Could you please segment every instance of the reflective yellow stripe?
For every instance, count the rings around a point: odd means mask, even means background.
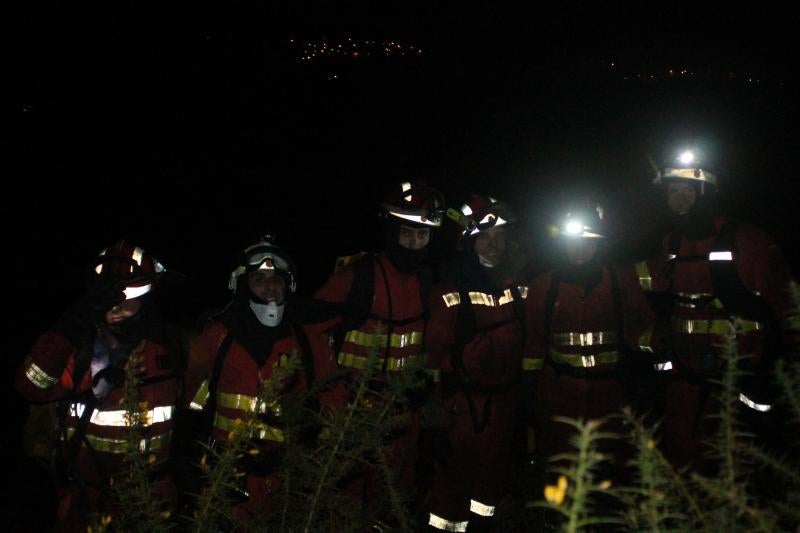
[[[568,332],[556,333],[551,336],[553,344],[561,346],[589,346],[607,344],[612,344],[618,342],[618,336],[616,331],[600,331],[598,332],[587,332],[583,333],[577,332]]]
[[[653,326],[649,326],[638,339],[639,350],[645,352],[650,353],[654,352],[652,344]]]
[[[619,360],[619,355],[617,351],[601,352],[589,355],[573,354],[565,354],[551,348],[550,351],[550,357],[555,363],[564,364],[575,367],[591,368],[600,365],[609,365],[615,363]]]
[[[37,365],[28,357],[29,362],[25,374],[28,380],[40,389],[46,389],[52,387],[59,381],[57,377],[54,377],[48,374]]]
[[[275,400],[268,405],[263,402],[260,398],[244,395],[224,393],[217,394],[217,405],[224,407],[249,412],[265,413],[269,410],[270,413],[276,416],[280,416],[281,410],[279,401]]]
[[[369,347],[377,346],[381,348],[385,347],[387,338],[386,334],[374,334],[355,330],[351,330],[346,335],[345,342],[349,342],[360,346]],[[409,346],[422,345],[423,333],[419,331],[402,334],[391,334],[390,342],[390,346],[394,348],[403,348]]]
[[[204,380],[195,395],[190,404],[190,409],[199,411],[203,410],[207,403],[209,396],[209,380]]]
[[[674,294],[678,297],[675,302],[677,306],[694,309],[700,301],[704,300],[707,301],[710,307],[718,309],[724,308],[718,298],[713,298],[712,300],[713,295],[709,293],[686,293],[678,292]]]
[[[641,288],[646,291],[652,291],[652,277],[649,271],[646,260],[635,263],[635,268],[639,281]]]
[[[499,298],[487,293],[472,291],[468,293],[472,305],[482,305],[492,307],[505,305],[514,301],[513,295],[510,289],[506,289]],[[441,295],[447,308],[461,303],[460,293],[456,292],[452,292]],[[523,299],[527,298],[528,288],[523,286],[517,286]]]
[[[690,334],[708,334],[725,335],[733,333],[746,333],[764,329],[764,325],[758,322],[735,318],[732,320],[721,319],[703,320],[692,320],[673,318],[672,322],[673,328],[676,332]]]
[[[359,369],[365,369],[367,365],[368,357],[345,352],[340,352],[337,360],[340,366]],[[387,370],[394,371],[402,370],[406,367],[421,361],[422,355],[416,355],[403,358],[389,357],[386,366]],[[376,366],[382,367],[384,360],[376,358],[375,361]]]
[[[543,359],[537,358],[522,358],[522,369],[526,371],[538,370],[542,368],[544,363]]]
[[[85,438],[93,449],[99,451],[116,454],[122,454],[126,453],[128,444],[127,440],[98,437],[90,434],[86,434]],[[167,433],[153,437],[149,439],[141,439],[139,443],[139,451],[143,453],[156,451],[168,447],[171,437],[171,430]],[[75,433],[75,428],[67,428],[66,435],[68,439]]]
[[[255,422],[255,427],[251,435],[253,438],[278,442],[284,442],[284,435],[283,431],[279,429],[260,422]],[[239,428],[244,427],[240,424],[235,424],[236,420],[216,414],[214,421],[214,426],[221,430],[230,432],[236,426]]]

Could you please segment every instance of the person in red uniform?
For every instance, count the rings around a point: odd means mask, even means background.
[[[664,239],[659,257],[636,264],[641,286],[646,290],[669,293],[673,299],[668,321],[671,329],[671,354],[656,366],[667,378],[664,402],[663,445],[665,453],[676,466],[701,466],[702,442],[714,434],[715,422],[707,416],[714,412],[712,381],[720,379],[727,362],[720,347],[725,336],[734,339],[739,354],[747,356],[739,366],[747,373],[739,383],[741,403],[753,414],[770,411],[773,400],[769,385],[771,367],[781,350],[780,323],[789,307],[788,274],[776,243],[763,231],[751,225],[719,214],[716,199],[718,178],[689,150],[674,159],[655,179],[655,184],[662,187],[674,228]]]
[[[126,379],[125,364],[134,353],[141,358],[142,370],[137,387],[138,401],[143,409],[140,451],[152,458],[155,498],[166,500],[165,510],[170,510],[175,502],[174,481],[166,469],[177,406],[180,399],[184,356],[182,338],[161,320],[155,306],[153,292],[163,268],[158,261],[141,249],[125,241],[120,241],[99,253],[84,296],[63,315],[55,326],[38,339],[16,376],[16,388],[26,398],[35,403],[57,402],[58,463],[63,474],[58,491],[58,506],[55,528],[60,531],[84,531],[91,521],[105,516],[120,517],[111,489],[112,478],[122,479],[129,468],[124,462],[130,428],[123,405],[123,390]]]
[[[395,184],[381,208],[385,245],[385,252],[365,255],[334,273],[314,296],[318,301],[341,306],[343,312],[329,324],[338,369],[353,375],[363,372],[370,355],[377,349],[378,369],[372,377],[376,392],[395,375],[410,367],[417,368],[424,366],[423,345],[428,294],[431,283],[430,271],[424,266],[433,231],[441,225],[445,198],[421,179]],[[386,445],[386,454],[402,492],[409,496],[415,489],[414,469],[417,459],[417,442],[419,434],[418,408],[409,403],[396,406],[397,413],[406,421],[394,430]],[[350,487],[367,510],[372,506],[371,500],[377,498],[376,471],[370,470],[354,483],[362,488]],[[349,388],[345,386],[341,404],[352,400]]]
[[[496,506],[508,489],[509,462],[512,452],[517,384],[521,366],[524,302],[528,288],[515,275],[506,238],[506,227],[516,219],[507,206],[490,197],[474,195],[461,208],[461,213],[448,210],[448,215],[462,225],[463,229],[459,255],[445,271],[442,281],[431,293],[431,314],[426,333],[429,366],[439,371],[443,426],[446,436],[446,449],[440,450],[431,492],[428,525],[433,529],[449,531],[476,531],[491,526]]]
[[[308,338],[302,326],[294,325],[287,319],[286,308],[292,304],[291,297],[296,288],[294,263],[284,250],[278,247],[272,237],[268,235],[244,250],[239,266],[231,274],[229,287],[234,296],[226,308],[207,322],[192,355],[190,386],[193,391],[190,409],[210,411],[213,416],[212,435],[215,442],[221,445],[228,441],[231,430],[244,421],[258,422],[250,436],[258,443],[258,454],[248,454],[241,467],[246,474],[239,492],[241,500],[235,511],[238,518],[247,521],[269,510],[271,492],[278,488],[280,481],[277,474],[284,435],[281,419],[282,403],[286,394],[304,392],[312,369],[306,367],[311,356]],[[297,363],[279,385],[281,396],[265,403],[262,388],[263,381],[271,379],[276,368],[288,366],[291,358],[297,356]]]
[[[554,268],[531,281],[526,310],[526,341],[523,366],[526,372],[534,372],[533,408],[538,463],[542,469],[553,455],[574,451],[569,442],[575,428],[553,419],[559,417],[588,420],[616,415],[629,401],[621,371],[626,358],[649,357],[644,352],[649,352],[654,317],[637,282],[633,269],[611,265],[604,252],[606,234],[603,207],[592,199],[580,199],[568,206],[554,231],[561,254],[561,262]],[[624,448],[608,442],[609,450],[617,459],[609,468],[611,475],[622,476]]]

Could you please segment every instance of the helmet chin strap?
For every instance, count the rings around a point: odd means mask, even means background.
[[[475,254],[478,256],[478,260],[481,266],[489,268],[494,268],[498,263],[490,261],[479,254]]]
[[[263,301],[251,298],[249,304],[258,321],[263,325],[269,327],[276,327],[281,323],[283,316],[285,307],[285,303],[278,305],[273,299],[266,303],[262,303]]]

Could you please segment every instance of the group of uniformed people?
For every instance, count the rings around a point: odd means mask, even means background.
[[[370,367],[372,387],[378,392],[399,373],[423,368],[428,378],[422,401],[399,403],[394,408],[400,422],[384,438],[384,453],[399,489],[425,510],[424,528],[447,531],[491,530],[498,504],[512,489],[512,480],[530,454],[544,472],[548,458],[570,450],[571,428],[555,417],[589,420],[616,414],[626,405],[645,406],[662,417],[662,451],[676,466],[702,468],[701,442],[713,432],[714,382],[724,370],[731,345],[745,357],[746,377],[739,382],[741,404],[756,413],[769,412],[774,398],[768,385],[772,362],[784,351],[780,323],[791,305],[787,291],[789,276],[774,242],[758,228],[720,215],[716,207],[717,177],[687,153],[660,171],[657,180],[674,223],[657,255],[635,264],[613,264],[604,246],[609,231],[603,205],[590,196],[574,198],[551,228],[561,254],[551,270],[527,280],[505,230],[517,218],[507,205],[488,196],[473,195],[460,209],[446,209],[444,196],[421,180],[398,183],[381,206],[385,250],[343,259],[311,303],[294,298],[296,268],[290,256],[268,235],[245,250],[228,283],[233,296],[227,307],[207,321],[192,342],[161,319],[153,296],[164,268],[156,258],[124,240],[100,252],[87,291],[33,347],[15,378],[19,392],[32,402],[57,404],[58,453],[67,472],[58,488],[57,530],[84,529],[89,511],[118,514],[108,484],[122,468],[130,423],[123,408],[126,363],[134,353],[141,360],[138,393],[144,412],[140,451],[162,459],[169,456],[177,422],[185,412],[210,410],[208,433],[223,444],[242,419],[255,416],[260,422],[253,434],[264,456],[278,457],[284,442],[281,401],[261,402],[262,385],[296,353],[302,361],[281,384],[281,396],[304,392],[314,383],[337,373],[359,376],[368,370],[370,358],[378,357],[378,368]],[[270,509],[270,495],[281,483],[274,461],[259,461],[246,468],[242,500],[233,512],[245,522]],[[433,276],[426,263],[431,236],[448,217],[461,232],[456,255]],[[341,488],[367,510],[372,496],[382,490],[378,467],[364,469]],[[346,409],[353,400],[352,380],[340,380],[320,395],[321,409]],[[173,474],[156,459],[155,491],[169,502],[177,498]],[[626,452],[622,443],[610,444],[612,476],[624,481]],[[670,306],[652,306],[656,295],[669,296]],[[432,467],[426,483],[420,482],[421,463]],[[641,383],[658,384],[661,392],[642,390]]]

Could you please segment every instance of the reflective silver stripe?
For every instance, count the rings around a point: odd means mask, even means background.
[[[666,361],[668,362],[654,364],[654,367],[656,371],[668,371],[673,369],[673,366],[671,361]]]
[[[189,406],[191,410],[202,411],[207,403],[209,396],[209,380],[205,379],[202,383],[194,397],[191,402]]]
[[[99,426],[125,427],[130,425],[127,418],[128,412],[124,410],[119,410],[101,411],[94,408],[89,423]],[[167,421],[171,419],[175,409],[175,406],[161,406],[153,409],[141,412],[142,420],[142,425],[146,427],[161,422]],[[85,405],[80,403],[73,403],[70,407],[70,415],[80,418],[85,410]]]
[[[553,344],[563,346],[589,346],[618,343],[618,336],[616,332],[612,331],[600,331],[598,332],[571,332],[553,333],[552,338]]]
[[[140,267],[142,263],[143,249],[137,246],[134,250],[132,256],[133,261],[135,261]]]
[[[127,300],[128,299],[133,299],[141,296],[151,291],[152,285],[148,284],[143,286],[137,287],[126,287],[123,292]]]
[[[710,252],[708,257],[709,261],[732,261],[733,259],[731,251],[717,251],[715,252]]]
[[[495,506],[486,505],[471,498],[470,503],[470,511],[481,516],[488,517],[494,515],[495,511]]]
[[[429,525],[439,530],[453,532],[466,532],[468,523],[468,521],[455,522],[447,520],[432,513],[429,513]]]
[[[751,400],[744,394],[740,392],[739,399],[740,401],[750,408],[760,412],[767,412],[771,410],[772,406],[768,404],[760,404],[756,403]]]
[[[497,297],[493,295],[481,292],[473,291],[469,292],[470,303],[474,305],[482,305],[492,307],[501,306],[513,302],[514,298],[510,289],[506,289],[501,296]],[[460,294],[457,292],[452,292],[441,295],[447,308],[461,303]],[[525,287],[524,294],[520,289],[520,294],[523,299],[527,298],[527,287]]]
[[[57,377],[54,377],[48,374],[31,361],[28,366],[25,373],[28,380],[40,389],[46,389],[51,387],[59,381]]]

